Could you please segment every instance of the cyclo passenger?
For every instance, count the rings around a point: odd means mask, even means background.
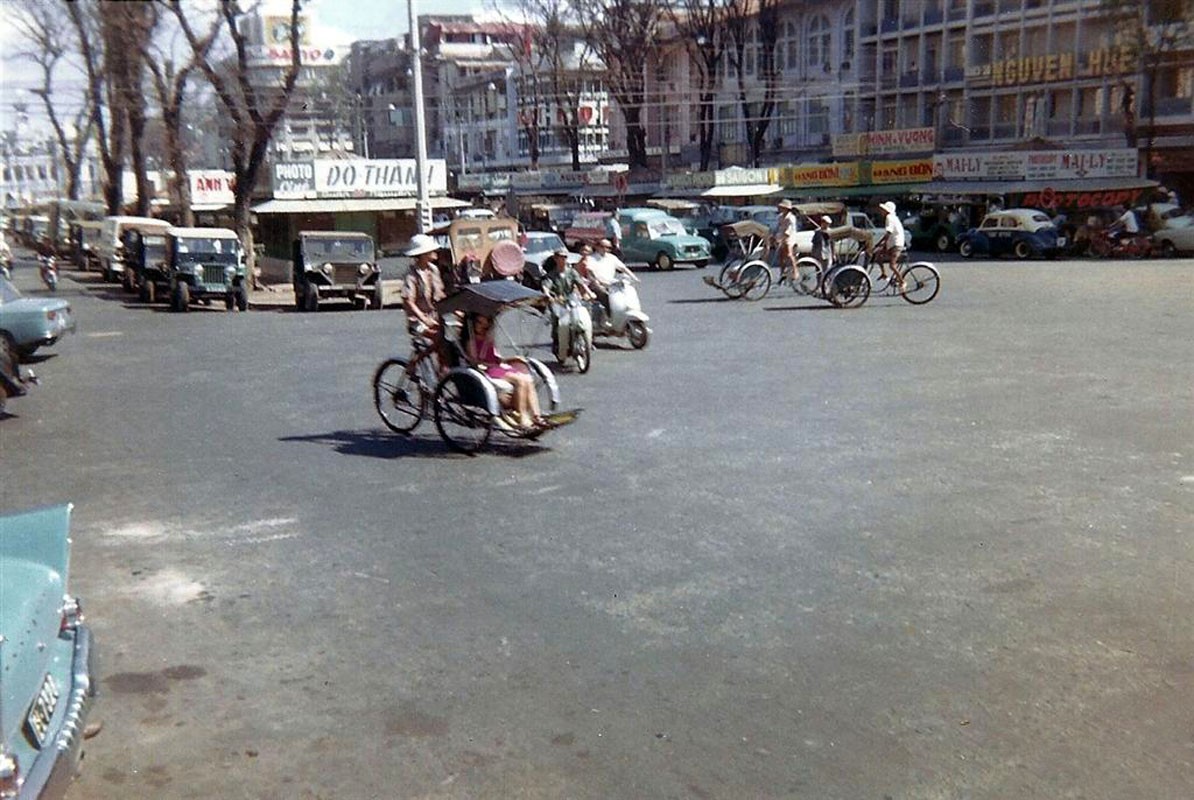
[[[609,239],[598,240],[595,253],[583,257],[583,262],[590,287],[602,305],[607,315],[611,313],[608,292],[609,288],[621,272],[631,281],[638,284],[639,279],[618,257],[611,252],[612,245]]]
[[[434,238],[425,234],[416,234],[404,254],[414,259],[404,280],[403,289],[403,307],[407,316],[408,331],[414,344],[429,348],[435,354],[440,372],[447,362],[442,323],[434,305],[446,297],[445,287],[436,263],[438,246]]]
[[[472,365],[486,373],[493,383],[502,406],[510,412],[513,424],[523,428],[532,429],[546,426],[547,422],[542,415],[532,377],[527,366],[521,361],[504,359],[497,353],[494,338],[495,323],[493,318],[483,314],[473,313],[468,315],[467,324],[469,332],[464,349],[466,357]]]

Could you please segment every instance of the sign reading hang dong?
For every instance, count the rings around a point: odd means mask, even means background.
[[[415,196],[417,192],[418,176],[416,159],[316,159],[312,161],[275,163],[273,175],[275,199]],[[447,192],[446,167],[444,159],[428,159],[425,163],[425,175],[429,193],[442,194]]]

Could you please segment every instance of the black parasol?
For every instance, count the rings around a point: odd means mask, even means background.
[[[505,308],[521,304],[530,305],[546,300],[541,292],[532,290],[512,280],[495,280],[476,283],[463,284],[457,292],[441,301],[436,306],[438,313],[443,314],[455,311],[461,311],[489,316],[495,316]]]

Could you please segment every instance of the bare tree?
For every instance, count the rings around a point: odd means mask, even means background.
[[[605,83],[619,106],[625,121],[628,156],[630,166],[647,167],[646,133],[643,116],[646,100],[645,65],[658,40],[668,0],[577,0],[578,20],[585,37],[604,66]]]
[[[1121,42],[1131,59],[1145,93],[1145,109],[1148,115],[1144,152],[1145,173],[1151,176],[1153,170],[1152,157],[1156,137],[1157,97],[1158,85],[1165,69],[1172,66],[1177,55],[1194,47],[1194,0],[1152,0],[1142,3],[1137,0],[1102,0],[1102,10],[1114,23]],[[1129,146],[1136,147],[1137,123],[1133,89],[1125,80],[1121,105],[1126,136]]]
[[[715,133],[714,101],[719,73],[726,56],[726,38],[723,27],[730,7],[736,0],[680,0],[667,6],[679,38],[685,45],[692,64],[696,67],[698,80],[697,129],[701,171],[708,170],[711,164]]]
[[[729,36],[727,52],[729,63],[736,76],[739,102],[752,166],[759,166],[760,157],[777,103],[779,76],[776,60],[777,43],[780,25],[779,12],[780,0],[734,0],[727,9],[725,28]]]
[[[183,226],[193,226],[194,222],[186,151],[183,142],[182,128],[183,124],[182,106],[187,93],[188,81],[197,68],[198,60],[207,56],[223,22],[223,16],[215,15],[206,33],[197,40],[198,48],[184,64],[176,68],[169,41],[164,48],[161,41],[156,41],[146,54],[145,64],[151,75],[155,94],[160,109],[163,152],[173,177],[167,185],[171,204],[180,210],[180,221]],[[160,14],[159,4],[153,3],[151,11],[155,18],[155,29],[165,25]]]
[[[238,24],[246,14],[235,0],[220,0],[218,12],[225,22],[221,29],[231,40],[233,54],[228,65],[217,63],[215,49],[197,34],[180,0],[165,0],[175,15],[195,57],[195,64],[211,84],[227,116],[231,129],[230,155],[234,174],[234,226],[244,246],[250,271],[255,275],[255,257],[250,219],[250,202],[274,129],[285,113],[296,85],[301,61],[299,19],[302,0],[292,0],[289,27],[290,60],[274,84],[266,86],[254,84],[249,63],[249,45],[246,31]]]
[[[108,93],[105,77],[105,40],[101,32],[101,15],[98,2],[70,2],[65,5],[71,25],[75,33],[75,41],[87,79],[88,109],[104,173],[104,199],[110,214],[121,214],[123,203],[122,175],[125,155],[123,122],[109,125]]]
[[[149,180],[144,143],[148,116],[144,83],[147,51],[156,21],[151,4],[143,2],[112,2],[101,2],[101,31],[105,46],[105,67],[113,138],[119,137],[123,148],[126,136],[137,190],[136,213],[141,216],[149,216],[154,192]]]
[[[88,141],[91,136],[92,124],[87,94],[83,95],[83,102],[75,113],[72,122],[64,122],[54,101],[55,81],[60,66],[65,65],[73,48],[64,10],[61,6],[24,0],[15,14],[11,15],[10,23],[29,48],[20,51],[18,55],[37,64],[41,73],[41,84],[31,92],[39,97],[50,121],[66,172],[66,192],[69,199],[79,199],[81,170]]]

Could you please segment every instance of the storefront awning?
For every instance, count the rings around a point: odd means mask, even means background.
[[[1057,192],[1113,191],[1150,188],[1158,185],[1157,181],[1136,177],[1101,177],[1070,180],[960,181],[934,181],[916,185],[915,193],[963,195],[999,195],[1038,192],[1050,187]]]
[[[715,186],[701,192],[701,197],[712,197],[716,198],[765,196],[775,194],[782,191],[782,187],[776,184],[745,184],[741,185],[731,185]]]
[[[416,200],[412,198],[354,198],[328,199],[273,199],[253,207],[252,211],[258,214],[337,213],[395,211],[413,211],[416,207]],[[429,199],[430,207],[434,209],[467,207],[473,205],[468,202],[448,197],[434,197]]]

